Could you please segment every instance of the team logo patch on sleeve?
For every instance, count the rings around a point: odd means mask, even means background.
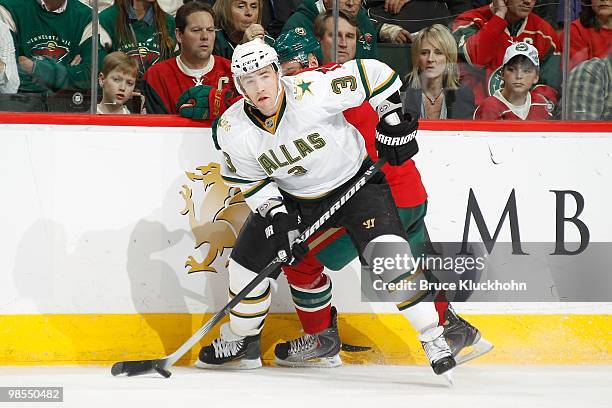
[[[301,78],[297,77],[295,81],[294,89],[294,93],[296,100],[300,101],[304,96],[307,93],[311,93],[309,94],[313,95],[313,93],[310,88],[312,81],[306,81]]]

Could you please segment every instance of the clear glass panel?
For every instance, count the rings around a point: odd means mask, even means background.
[[[356,18],[359,31],[356,39],[346,38],[346,25],[340,17],[337,41],[342,46],[337,57],[322,53],[320,63],[351,58],[378,58],[393,67],[405,82],[403,93],[406,108],[422,117],[469,119],[475,115],[484,119],[544,119],[609,120],[612,114],[610,52],[612,41],[612,6],[608,0],[495,0],[491,3],[484,0],[418,0],[385,2],[385,0],[353,1],[339,0],[340,8]],[[98,85],[99,71],[108,53],[122,50],[136,62],[138,72],[134,96],[124,96],[122,103],[133,113],[139,113],[144,104],[142,76],[145,70],[156,62],[177,55],[176,43],[174,36],[174,15],[182,0],[59,0],[0,0],[0,111],[87,112],[101,103],[110,108],[118,106],[116,98],[103,101],[103,88]],[[537,80],[521,78],[504,89],[505,77],[514,78],[502,69],[505,51],[512,41],[524,41],[537,48],[539,60]],[[263,24],[268,34],[275,37],[302,1],[288,0],[280,6],[263,1]],[[45,22],[19,27],[16,21],[41,21]],[[321,39],[324,50],[334,44],[332,39]],[[161,8],[164,24],[156,24],[157,10]],[[98,26],[99,40],[92,51],[92,35],[96,35]],[[151,7],[153,14],[139,9],[142,5]],[[335,0],[324,0],[324,5],[331,6]],[[535,82],[529,93],[524,87]],[[527,94],[532,102],[527,109]],[[101,24],[91,25],[98,17]],[[393,3],[396,9],[384,8]]]

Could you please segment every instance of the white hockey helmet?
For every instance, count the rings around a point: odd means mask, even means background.
[[[279,95],[280,93],[280,80],[281,70],[277,54],[273,47],[266,44],[263,40],[257,38],[246,43],[238,45],[234,50],[231,63],[231,71],[236,89],[244,96],[246,100],[250,103],[241,86],[239,80],[241,76],[254,72],[271,64],[275,70],[279,75]]]

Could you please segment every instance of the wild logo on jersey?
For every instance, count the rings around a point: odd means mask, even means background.
[[[493,95],[496,91],[501,89],[503,87],[502,66],[500,66],[492,73],[489,79],[488,84],[488,89],[489,95]]]
[[[268,175],[272,175],[273,172],[280,168],[291,166],[286,172],[296,175],[304,175],[308,171],[300,165],[292,166],[303,158],[326,145],[325,140],[317,133],[313,133],[304,138],[299,138],[293,141],[293,147],[282,144],[274,149],[270,149],[267,153],[262,154],[258,159],[261,166]]]
[[[218,272],[212,264],[218,256],[222,254],[224,249],[233,247],[238,234],[248,215],[250,210],[239,190],[225,185],[221,177],[219,163],[209,163],[208,165],[197,167],[196,172],[185,172],[191,182],[197,183],[202,182],[205,195],[199,207],[199,220],[196,216],[193,198],[193,190],[187,185],[182,185],[183,189],[179,193],[185,201],[185,207],[180,214],[188,216],[191,229],[195,239],[195,249],[201,248],[204,243],[208,244],[206,256],[201,262],[197,261],[194,256],[189,256],[185,264],[188,269],[188,273],[199,272]]]
[[[36,57],[40,58],[47,57],[56,61],[61,62],[63,61],[65,57],[69,54],[70,50],[68,47],[58,44],[58,42],[54,40],[49,40],[34,44],[31,49],[32,57]]]
[[[139,66],[142,64],[146,67],[149,67],[157,63],[160,57],[160,53],[155,49],[150,48],[145,45],[140,44],[136,47],[134,44],[130,44],[130,45],[123,47],[122,52],[123,50],[126,54],[135,59]]]
[[[362,34],[359,38],[359,41],[364,49],[370,51],[372,48],[373,37],[371,33],[364,33],[366,34]]]

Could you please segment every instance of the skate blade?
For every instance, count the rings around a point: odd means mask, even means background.
[[[472,360],[485,354],[493,349],[493,344],[481,337],[478,341],[471,346],[466,348],[455,357],[456,365],[460,365]]]
[[[244,359],[237,361],[230,362],[223,364],[218,365],[212,364],[208,364],[203,362],[198,359],[194,366],[201,369],[224,370],[243,370],[254,369],[262,367],[262,363],[260,358],[258,359]]]
[[[448,386],[451,387],[454,385],[454,381],[453,374],[452,374],[454,370],[452,369],[450,370],[445,372],[441,374],[441,378],[442,376],[446,381]]]
[[[340,366],[343,364],[341,359],[339,355],[336,355],[332,357],[327,357],[302,361],[290,361],[282,360],[276,357],[274,361],[276,365],[287,367],[300,368],[300,367],[309,368],[331,368]]]

